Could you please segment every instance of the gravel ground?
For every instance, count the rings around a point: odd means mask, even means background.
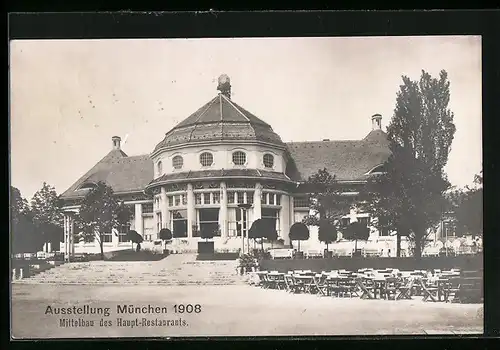
[[[214,336],[286,336],[349,335],[426,334],[466,334],[483,332],[483,304],[457,304],[424,302],[419,298],[399,301],[347,299],[290,294],[284,291],[266,290],[246,285],[228,286],[124,286],[40,285],[12,285],[12,337],[17,338],[137,337]],[[83,306],[110,308],[109,317],[94,315],[56,315],[46,314],[47,308]],[[118,314],[117,305],[165,306],[168,310],[167,314]],[[60,318],[88,321],[94,321],[94,325],[82,327],[61,327]],[[174,305],[200,305],[201,312],[175,313]],[[100,325],[102,321],[112,322],[111,326]],[[122,326],[117,326],[118,318],[122,318]],[[137,325],[131,326],[137,318]]]

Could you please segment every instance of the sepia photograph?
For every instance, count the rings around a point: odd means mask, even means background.
[[[12,339],[221,337],[416,335],[483,335],[483,206],[481,36],[362,36],[358,37],[289,37],[243,38],[10,40],[10,282]]]

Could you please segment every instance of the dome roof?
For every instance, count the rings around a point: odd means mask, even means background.
[[[187,118],[178,124],[166,134],[165,138],[156,146],[154,152],[164,147],[184,144],[196,142],[215,141],[257,141],[269,143],[283,147],[285,146],[280,137],[273,131],[271,126],[232,101],[224,93],[218,93],[220,94],[204,105]]]

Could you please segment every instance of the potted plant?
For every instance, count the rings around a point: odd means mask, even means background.
[[[238,270],[241,275],[246,274],[246,273],[251,271],[255,271],[255,270],[257,266],[256,260],[253,256],[246,254],[245,254],[239,258]]]
[[[164,250],[167,242],[168,241],[172,240],[173,236],[171,231],[167,228],[162,228],[159,233],[159,238],[164,241]]]
[[[361,251],[358,252],[357,245],[357,240],[367,240],[369,236],[370,231],[368,227],[360,222],[356,221],[350,224],[344,229],[343,236],[347,239],[354,240],[355,242],[354,256],[361,256]]]
[[[130,230],[129,232],[128,230],[127,236],[128,240],[132,242],[137,244],[136,249],[136,250],[138,253],[141,249],[141,243],[142,243],[144,239],[143,238],[138,232],[134,230]]]
[[[214,238],[215,234],[214,230],[211,229],[207,227],[208,228],[203,228],[200,233],[200,238],[205,239],[204,243],[203,241],[198,242],[198,253],[201,254],[214,254],[214,242],[212,241],[209,242],[208,240]]]
[[[298,250],[296,256],[300,258],[301,256],[302,258],[302,253],[300,250],[300,241],[309,239],[310,235],[309,231],[307,227],[304,223],[300,222],[296,222],[291,226],[289,234],[289,237],[291,241],[296,240],[298,241]]]
[[[326,220],[320,220],[319,224],[318,235],[318,240],[326,244],[326,248],[324,252],[324,257],[327,258],[331,258],[332,254],[330,253],[333,253],[328,250],[328,245],[336,240],[337,236],[336,228],[335,227],[330,221]]]

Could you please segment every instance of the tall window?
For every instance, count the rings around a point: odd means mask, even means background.
[[[158,233],[162,228],[162,216],[161,212],[157,213],[156,214],[156,222],[157,226],[156,228]]]
[[[362,224],[367,227],[369,226],[369,217],[358,217],[357,220]]]
[[[119,237],[119,242],[121,243],[126,242],[128,241],[127,236],[127,234],[130,229],[130,224],[126,224],[124,225],[120,225],[118,229]]]
[[[264,166],[267,168],[273,168],[274,164],[274,156],[271,154],[264,154],[263,159]]]
[[[208,152],[205,152],[200,155],[200,162],[202,166],[211,166],[213,163],[213,156],[212,154]]]
[[[183,209],[185,210],[180,210],[172,211],[172,216],[171,214],[172,220],[172,232],[175,238],[176,237],[187,237],[187,210]]]
[[[249,228],[248,225],[248,215],[247,210],[243,210],[237,207],[236,212],[236,235],[240,237],[241,237],[242,231],[244,232],[244,236],[247,236],[247,232]],[[242,216],[243,214],[243,218],[242,220]]]
[[[202,204],[202,194],[200,193],[195,193],[195,204],[199,205]]]
[[[244,165],[246,162],[246,155],[244,152],[240,151],[237,151],[232,154],[232,160],[235,165]]]
[[[143,215],[145,213],[153,213],[153,203],[144,203],[146,204],[142,204],[142,211]]]
[[[279,210],[277,209],[263,208],[262,207],[261,216],[263,220],[267,220],[271,222],[271,225],[272,223],[278,232],[279,230]]]
[[[200,232],[203,232],[205,230],[212,232],[216,236],[220,236],[219,227],[219,209],[216,208],[205,209],[199,209]]]
[[[174,169],[181,169],[183,166],[183,158],[181,156],[177,155],[178,156],[173,157],[172,161],[172,165]]]
[[[158,161],[157,166],[157,172],[158,176],[162,175],[162,161]]]
[[[294,207],[297,208],[305,208],[309,207],[309,201],[308,197],[304,196],[293,197],[294,203]]]

